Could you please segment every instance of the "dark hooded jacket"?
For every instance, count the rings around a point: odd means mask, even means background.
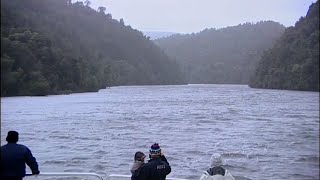
[[[225,169],[220,166],[216,166],[218,167],[212,167],[207,170],[208,174],[211,176],[219,174],[223,176],[225,175]]]
[[[148,161],[149,162],[145,164],[141,167],[139,175],[137,178],[137,179],[142,180],[165,180],[167,175],[171,172],[171,168],[167,160],[163,154],[161,157],[154,158]]]
[[[1,156],[0,177],[24,177],[26,172],[25,168],[26,168],[25,164],[27,164],[30,168],[32,172],[32,174],[39,174],[38,164],[37,163],[30,150],[25,146],[20,144],[12,143],[8,143],[8,144],[1,146]]]
[[[132,180],[138,180],[138,177],[140,173],[141,168],[144,164],[144,162],[140,161],[135,161],[132,166],[131,170],[130,170],[132,174],[131,179]]]

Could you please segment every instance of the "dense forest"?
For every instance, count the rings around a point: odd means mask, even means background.
[[[277,43],[270,49],[264,53],[255,73],[250,82],[250,87],[261,88],[287,89],[296,90],[304,90],[319,91],[319,1],[318,1],[310,6],[308,11],[306,17],[301,17],[299,21],[297,21],[294,27],[288,27]]]
[[[163,51],[141,32],[126,25],[123,19],[115,20],[105,7],[99,7],[97,11],[89,7],[90,1],[72,3],[71,0],[1,0],[1,96],[32,95],[41,95],[91,91],[96,91],[107,86],[121,85],[168,84],[184,83],[183,76],[177,63],[169,58]]]
[[[271,21],[262,21],[255,24],[249,23],[242,24],[235,26],[218,29],[207,29],[195,34],[179,35],[179,34],[168,37],[155,40],[155,43],[159,45],[168,55],[179,62],[182,67],[188,83],[199,83],[248,84],[250,77],[254,72],[257,64],[264,50],[270,48],[277,39],[281,36],[285,29],[284,25]]]

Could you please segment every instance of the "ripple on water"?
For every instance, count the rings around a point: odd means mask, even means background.
[[[207,125],[212,124],[216,124],[216,122],[212,120],[208,119],[202,119],[198,121],[197,122],[197,123],[202,124],[206,124]]]
[[[83,140],[90,140],[97,141],[104,140],[98,137],[78,137],[78,139]]]
[[[48,165],[53,164],[57,164],[57,165],[61,164],[65,164],[66,162],[66,160],[48,160],[50,161],[46,161],[42,164],[47,164]]]
[[[55,135],[49,135],[49,138],[53,138],[65,140],[66,139],[71,139],[71,137],[69,136]]]
[[[84,172],[84,170],[79,168],[68,168],[63,171],[65,172]]]
[[[293,179],[301,180],[299,179],[304,180],[319,180],[319,176],[317,177],[304,174],[296,173],[289,175],[292,177],[296,177]]]
[[[236,162],[232,161],[228,161],[228,163],[223,165],[223,168],[224,166],[227,170],[228,169],[233,172],[246,171],[251,170],[248,165],[248,162],[244,162],[238,161]]]
[[[103,165],[101,164],[97,164],[93,166],[94,170],[101,171],[106,169],[107,168]]]
[[[301,162],[307,162],[318,163],[319,165],[319,159],[320,161],[319,156],[313,155],[307,155],[303,157],[301,157],[296,161]]]
[[[227,158],[248,158],[248,155],[244,154],[241,152],[224,152],[226,153],[222,153],[221,156]]]
[[[88,157],[76,157],[71,159],[73,161],[83,161],[91,159]]]
[[[204,116],[198,116],[194,117],[194,119],[206,119],[208,117]]]
[[[201,155],[205,156],[208,155],[204,152],[200,150],[185,150],[183,151],[191,157],[195,156],[196,155]]]
[[[252,89],[247,86],[221,85],[193,85],[191,86],[164,86],[122,87],[112,88],[98,93],[82,94],[75,94],[68,96],[51,96],[40,98],[52,103],[52,107],[46,108],[38,98],[21,97],[17,98],[1,98],[3,107],[1,114],[1,137],[4,142],[8,130],[15,129],[21,132],[21,143],[30,146],[42,169],[52,171],[75,170],[105,174],[120,173],[128,174],[136,149],[147,153],[151,143],[157,141],[162,146],[173,169],[169,177],[193,179],[198,179],[209,164],[210,157],[213,152],[224,152],[223,156],[227,169],[239,180],[259,179],[257,180],[284,179],[296,180],[305,179],[319,179],[319,93],[308,92]]]
[[[256,159],[261,158],[266,156],[264,154],[256,153],[250,153],[252,154],[248,154],[247,158],[250,159]],[[274,157],[276,156],[278,155],[274,155]]]
[[[106,154],[108,152],[103,150],[99,150],[94,152],[96,154]]]

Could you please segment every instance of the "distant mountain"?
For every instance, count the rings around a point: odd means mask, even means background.
[[[168,32],[152,31],[143,31],[143,34],[147,36],[148,38],[149,36],[151,40],[153,40],[161,38],[170,36],[174,34],[179,34],[177,33],[172,32]]]
[[[263,51],[271,47],[284,31],[285,27],[278,23],[270,21],[262,21],[255,24],[249,23],[242,24],[235,26],[218,29],[206,29],[198,33],[182,35],[179,34],[168,37],[155,40],[153,41],[160,47],[172,58],[178,61],[182,68],[188,83],[215,83],[238,84],[248,84],[249,78],[254,72],[257,63],[263,53]]]
[[[72,4],[70,0],[1,0],[1,96],[34,95],[41,95],[91,91],[96,91],[107,86],[124,85],[179,84],[184,82],[181,72],[177,63],[169,58],[161,49],[139,31],[125,25],[123,19],[117,20],[113,19],[111,14],[105,13],[106,7],[100,7],[98,11],[79,1]]]
[[[319,91],[319,1],[318,1],[310,6],[308,11],[306,17],[301,17],[299,21],[297,21],[294,27],[289,27],[284,33],[276,44],[269,50],[264,53],[255,73],[252,77],[250,83],[250,87],[259,88],[287,89],[298,90]]]

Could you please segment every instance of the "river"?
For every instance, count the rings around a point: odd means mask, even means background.
[[[111,174],[130,174],[129,170],[133,162],[134,153],[139,150],[147,154],[149,148],[154,142],[158,142],[163,150],[172,168],[169,177],[195,179],[199,179],[200,175],[208,168],[210,156],[214,153],[220,153],[224,159],[225,168],[238,179],[300,179],[319,179],[319,92],[256,89],[252,89],[245,85],[180,85],[178,86],[123,86],[107,88],[95,93],[82,93],[66,95],[57,95],[38,97],[13,97],[1,98],[1,145],[5,144],[5,138],[8,130],[17,130],[20,134],[19,143],[26,145],[31,149],[39,164],[41,172],[94,172],[105,176]]]

